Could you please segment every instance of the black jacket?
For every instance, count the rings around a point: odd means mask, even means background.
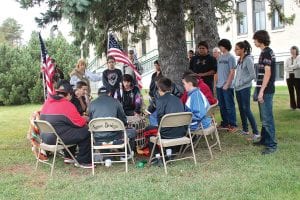
[[[92,119],[102,117],[114,117],[119,119],[125,124],[123,125],[127,125],[127,119],[121,104],[118,100],[105,94],[103,94],[91,102],[89,109],[89,115],[90,119]],[[112,141],[118,138],[119,133],[115,132],[107,132],[99,134],[95,134],[95,140],[108,141]]]
[[[178,97],[175,96],[169,92],[167,92],[162,96],[157,99],[157,113],[158,123],[159,125],[162,118],[165,114],[173,113],[184,112],[184,106]],[[178,127],[174,128],[162,128],[161,133],[162,138],[177,138],[182,137],[186,135],[187,127]]]

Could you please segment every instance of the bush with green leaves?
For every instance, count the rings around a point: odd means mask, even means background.
[[[43,85],[40,77],[41,55],[39,42],[37,33],[33,32],[30,40],[27,45],[19,47],[15,47],[4,44],[0,44],[0,105],[16,105],[30,103],[39,103],[43,101]],[[62,35],[58,33],[58,36],[49,39],[45,41],[48,52],[51,57],[55,58],[56,62],[64,73],[67,80],[69,77],[69,73],[74,66],[80,54],[80,50],[73,45],[68,43]]]

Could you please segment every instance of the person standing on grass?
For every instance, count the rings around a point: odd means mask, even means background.
[[[236,61],[234,56],[228,52],[231,50],[232,46],[228,39],[223,39],[218,42],[218,45],[222,53],[223,54],[219,57],[218,64],[217,74],[218,78],[216,88],[217,93],[217,97],[219,102],[220,111],[222,120],[220,125],[218,128],[222,129],[226,129],[230,132],[237,132],[236,115],[234,99],[234,91],[232,82],[234,78],[236,65]]]
[[[256,78],[253,59],[251,55],[251,51],[252,49],[250,44],[245,40],[236,44],[235,48],[235,52],[239,59],[237,64],[235,81],[234,82],[234,86],[241,119],[242,123],[242,130],[241,134],[245,135],[249,134],[247,118],[249,120],[253,133],[253,141],[257,140],[260,136],[258,132],[257,125],[254,117],[250,108],[250,98],[251,94],[252,80]]]
[[[255,33],[253,37],[255,46],[261,49],[261,53],[259,57],[257,83],[256,87],[258,94],[258,103],[259,109],[262,125],[261,133],[261,137],[260,141],[254,143],[254,145],[264,145],[265,149],[262,152],[263,155],[268,154],[275,152],[277,148],[277,144],[275,136],[275,126],[273,114],[273,98],[275,91],[275,73],[276,75],[275,67],[276,59],[273,50],[269,47],[270,43],[270,37],[267,31],[263,30],[260,30]]]
[[[190,61],[190,65],[189,69],[198,74],[209,87],[213,93],[214,83],[214,74],[216,74],[217,70],[217,62],[215,58],[209,54],[208,42],[204,41],[200,41],[198,45],[198,52],[199,54],[192,57]]]
[[[103,84],[108,91],[110,91],[112,98],[114,95],[115,91],[119,89],[120,88],[120,84],[122,80],[122,72],[120,69],[116,69],[115,66],[115,58],[111,56],[109,56],[108,55],[107,60],[108,69],[107,69],[103,71],[103,76],[102,78]]]
[[[290,99],[290,108],[294,110],[297,108],[300,109],[300,58],[299,51],[298,47],[294,46],[292,46],[290,50],[291,54],[291,57],[288,58],[285,63],[284,68],[284,69],[286,73],[286,80],[288,88]],[[295,90],[296,92],[296,99],[295,96]]]

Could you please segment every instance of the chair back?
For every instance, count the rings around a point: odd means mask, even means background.
[[[160,123],[160,128],[173,127],[178,127],[187,125],[191,125],[190,124],[192,120],[192,113],[190,112],[180,112],[178,113],[172,113],[164,115]]]
[[[218,107],[218,103],[212,105],[208,108],[206,116],[213,117],[215,112],[216,112],[216,110]]]
[[[56,132],[52,125],[48,122],[44,120],[34,120],[34,123],[38,128],[41,134],[42,133],[49,134],[53,134],[57,136]]]
[[[125,129],[124,123],[120,120],[118,118],[108,117],[104,117],[102,118],[96,118],[90,121],[89,124],[89,130],[91,133],[96,132],[105,132],[120,131],[124,131]]]

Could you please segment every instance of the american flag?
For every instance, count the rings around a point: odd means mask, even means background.
[[[128,57],[128,55],[124,53],[122,48],[112,34],[109,34],[109,38],[108,53],[107,55],[115,58],[116,62],[119,62],[129,66],[132,68],[135,74],[138,84],[139,88],[141,89],[142,87],[141,76],[137,70],[136,67],[131,61]]]
[[[50,56],[49,56],[46,48],[40,33],[39,32],[39,37],[41,48],[41,56],[42,70],[44,74],[46,87],[47,89],[47,93],[50,94],[54,94],[54,92],[53,77],[55,73],[54,68],[54,64],[53,64]]]

